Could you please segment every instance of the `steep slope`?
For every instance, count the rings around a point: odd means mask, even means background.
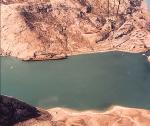
[[[104,51],[112,51],[116,50],[121,51],[132,52],[134,53],[147,51],[150,47],[150,15],[147,11],[144,2],[141,0],[109,0],[109,3],[105,0],[52,0],[49,2],[46,0],[39,1],[35,0],[1,0],[1,47],[0,54],[6,56],[6,55],[11,56],[17,57],[24,60],[34,60],[57,59],[65,58],[70,55],[71,55]]]

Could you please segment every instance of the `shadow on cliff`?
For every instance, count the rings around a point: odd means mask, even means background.
[[[38,109],[37,111],[37,108],[31,106],[23,102],[13,98],[5,96],[0,95],[0,126],[10,126],[15,124],[16,123],[27,120],[33,118],[39,117],[41,115],[40,113]]]

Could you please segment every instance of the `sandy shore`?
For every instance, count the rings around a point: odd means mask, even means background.
[[[11,126],[9,125],[18,126],[149,126],[150,124],[150,110],[139,109],[135,108],[131,108],[119,106],[113,106],[108,109],[104,111],[96,111],[92,110],[84,111],[80,111],[64,108],[53,108],[46,110],[39,108],[34,107],[23,102],[12,97],[4,96],[0,95],[0,101],[1,99],[0,106],[0,125],[3,126]]]
[[[119,106],[113,106],[107,110],[102,112],[98,111],[78,111],[69,109],[59,108],[54,108],[47,110],[51,116],[51,118],[44,120],[38,120],[38,118],[28,120],[24,122],[21,122],[15,125],[16,126],[26,126],[28,125],[33,126],[37,125],[35,126],[149,126],[150,124],[150,114],[149,116],[150,111],[148,110],[132,108],[123,107]]]

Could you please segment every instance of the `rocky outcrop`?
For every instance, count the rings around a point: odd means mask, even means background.
[[[43,110],[38,108],[33,107],[25,103],[10,97],[2,96],[1,95],[0,108],[0,126],[51,126],[149,126],[150,124],[150,110],[139,109],[122,107],[118,106],[111,107],[110,109],[105,112],[91,111],[84,111],[84,112],[60,108],[55,108],[47,110]]]
[[[24,60],[35,60],[58,59],[65,58],[70,55],[74,55],[83,53],[87,53],[103,51],[114,51],[114,50],[130,52],[142,52],[147,51],[150,47],[150,33],[149,28],[150,16],[147,11],[144,2],[141,0],[120,0],[120,2],[113,0],[109,0],[109,5],[107,0],[50,0],[52,1],[46,0],[1,0],[1,55],[6,56],[12,56],[17,57]]]
[[[36,119],[40,121],[47,120],[45,119],[49,120],[51,119],[51,115],[47,112],[43,110],[39,109],[25,103],[14,98],[0,95],[0,126],[9,126],[14,125],[14,124],[22,121],[26,121],[26,120],[34,118],[33,120]],[[34,123],[35,125],[35,122]]]

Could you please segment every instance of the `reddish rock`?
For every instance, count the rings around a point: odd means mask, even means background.
[[[104,0],[98,1],[100,0],[51,0],[51,3],[46,0],[1,0],[1,49],[0,54],[5,56],[8,55],[16,57],[25,60],[36,60],[59,59],[66,58],[67,56],[86,53],[105,51],[111,51],[115,50],[135,53],[147,51],[150,46],[150,35],[149,28],[147,27],[150,21],[150,17],[149,13],[145,10],[144,5],[142,0],[131,0],[133,1],[126,0],[120,3],[116,2],[114,7],[114,0],[109,0],[109,11],[108,8],[108,1]],[[132,10],[130,14],[127,13],[129,7],[131,11]]]

